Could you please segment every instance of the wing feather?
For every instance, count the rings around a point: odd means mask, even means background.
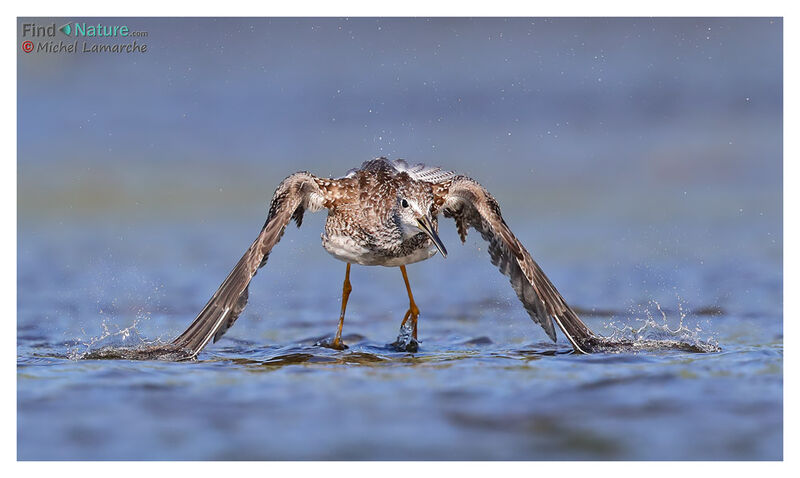
[[[512,287],[533,321],[541,326],[552,340],[556,341],[556,334],[553,322],[560,328],[577,352],[586,352],[590,343],[595,337],[589,328],[579,319],[525,248],[514,235],[503,219],[498,204],[492,195],[477,182],[465,176],[455,176],[442,186],[441,198],[443,215],[455,220],[461,240],[465,240],[467,228],[471,227],[480,233],[483,239],[489,243],[488,250],[493,264],[497,266],[501,273],[509,277]]]
[[[271,203],[267,219],[260,233],[192,323],[172,344],[189,352],[192,357],[197,355],[211,340],[215,342],[232,326],[247,304],[249,283],[256,274],[259,268],[265,265],[272,249],[280,240],[290,220],[294,219],[300,227],[304,209],[316,210],[324,197],[325,193],[320,187],[316,177],[306,172],[300,172],[290,176],[283,181],[276,190]],[[330,184],[333,180],[326,180],[326,184]]]
[[[413,179],[419,181],[423,181],[431,183],[437,183],[446,181],[452,179],[455,174],[451,171],[447,171],[443,170],[439,167],[431,166],[427,166],[421,163],[411,166],[403,159],[399,159],[391,161],[384,158],[379,158],[379,160],[387,161],[394,169],[401,172],[405,172]]]

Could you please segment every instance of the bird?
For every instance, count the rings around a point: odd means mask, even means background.
[[[557,340],[554,324],[562,331],[576,354],[590,353],[597,337],[575,313],[507,225],[495,198],[475,180],[463,175],[422,164],[409,165],[405,160],[380,157],[367,161],[338,178],[317,177],[306,171],[297,172],[284,179],[274,192],[265,223],[257,237],[187,329],[170,343],[194,359],[210,342],[219,340],[240,316],[248,301],[250,282],[267,260],[292,219],[300,228],[305,212],[328,211],[322,240],[322,247],[335,258],[346,263],[338,327],[333,338],[316,344],[340,350],[345,349],[342,333],[348,299],[352,289],[349,276],[351,265],[399,267],[404,281],[410,304],[401,324],[401,335],[392,346],[412,353],[418,351],[417,323],[420,311],[414,299],[406,270],[407,265],[431,258],[438,253],[445,258],[448,253],[438,234],[438,215],[453,219],[462,243],[466,241],[468,229],[475,229],[487,243],[491,261],[510,281],[512,287],[531,319],[543,328],[553,342]]]

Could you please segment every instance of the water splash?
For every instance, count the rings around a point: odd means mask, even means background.
[[[105,318],[101,322],[101,334],[95,337],[91,337],[87,340],[76,339],[75,344],[67,350],[67,357],[72,360],[120,359],[125,360],[184,360],[190,357],[188,353],[169,344],[162,342],[160,338],[153,340],[146,340],[139,333],[137,327],[141,321],[149,319],[149,317],[139,314],[128,327],[121,328],[114,324],[110,327]],[[112,327],[117,329],[112,331]]]
[[[632,311],[634,318],[620,325],[615,321],[609,321],[604,329],[611,330],[611,335],[603,338],[593,345],[593,350],[613,353],[637,351],[663,351],[672,350],[705,353],[717,352],[721,350],[716,339],[713,335],[705,338],[701,337],[703,330],[697,322],[691,328],[687,320],[688,314],[684,309],[682,301],[678,297],[678,322],[676,326],[672,327],[666,312],[657,300],[650,300],[648,305],[638,311]],[[636,317],[640,312],[644,317]]]
[[[412,352],[410,353],[418,352],[419,348],[419,341],[413,337],[414,332],[411,320],[407,320],[401,324],[398,337],[395,342],[388,344],[390,347],[397,351]]]

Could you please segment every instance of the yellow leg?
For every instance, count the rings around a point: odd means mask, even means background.
[[[412,335],[415,340],[417,340],[417,321],[419,314],[419,310],[414,300],[407,274],[405,266],[401,264],[400,268],[403,276],[409,299],[409,308],[405,315],[401,324],[401,328],[405,325],[409,318],[411,319],[412,329]]]
[[[331,346],[336,349],[343,349],[344,345],[341,338],[346,308],[350,293],[352,289],[349,278],[351,264],[347,263],[342,295],[342,303],[339,322],[336,334]]]

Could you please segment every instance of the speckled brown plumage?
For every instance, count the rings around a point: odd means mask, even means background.
[[[505,223],[496,200],[477,182],[467,177],[421,165],[410,166],[403,161],[380,158],[364,163],[361,168],[352,170],[344,177],[332,179],[316,177],[307,172],[295,173],[281,182],[273,196],[267,219],[259,235],[187,330],[172,342],[195,356],[211,339],[218,340],[240,315],[247,302],[249,283],[259,268],[265,265],[272,249],[280,239],[288,223],[293,219],[300,227],[305,212],[327,209],[328,215],[322,240],[323,247],[336,257],[350,264],[400,266],[429,258],[438,251],[432,236],[438,240],[438,213],[453,219],[463,242],[471,226],[488,242],[491,260],[509,280],[530,317],[555,341],[554,320],[577,352],[585,352],[583,346],[595,337],[577,316]],[[434,233],[429,234],[409,229],[408,215],[412,213],[425,220]]]

